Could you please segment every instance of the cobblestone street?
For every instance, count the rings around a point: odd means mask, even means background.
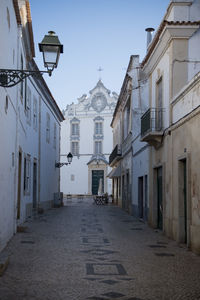
[[[162,233],[150,228],[145,224],[133,218],[117,207],[112,205],[94,205],[92,200],[69,200],[63,208],[53,209],[25,223],[26,232],[17,233],[9,244],[7,250],[11,254],[9,266],[0,280],[0,300],[84,300],[88,299],[95,300],[115,299],[119,300],[182,299],[200,299],[200,258],[175,242],[165,237]]]

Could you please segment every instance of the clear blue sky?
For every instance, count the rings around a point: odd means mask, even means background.
[[[74,102],[85,93],[87,94],[96,84],[99,78],[99,72],[96,70],[101,66],[103,70],[101,74],[102,81],[107,88],[119,94],[128,64],[130,55],[140,55],[140,61],[144,58],[146,51],[146,35],[145,28],[150,27],[157,29],[164,16],[170,0],[66,0],[59,0],[55,1],[47,0],[30,0],[32,20],[36,54],[35,60],[38,65],[39,69],[43,69],[42,56],[38,49],[38,44],[49,30],[55,31],[64,47],[64,54],[61,55],[58,67],[53,73],[51,78],[44,74],[44,77],[51,91],[61,110],[65,108],[67,104]]]

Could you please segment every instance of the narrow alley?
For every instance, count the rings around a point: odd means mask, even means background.
[[[129,215],[118,207],[111,204],[107,205],[94,205],[92,199],[71,199],[65,201],[65,207],[49,210],[25,223],[25,231],[16,234],[10,242],[6,250],[10,255],[10,262],[6,271],[0,279],[0,300],[7,300],[93,300],[114,299],[125,300],[182,299],[200,299],[200,257],[166,237],[159,231],[148,227],[148,225]]]

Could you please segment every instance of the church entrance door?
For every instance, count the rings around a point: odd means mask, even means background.
[[[104,192],[104,171],[102,170],[92,170],[92,193],[93,195],[97,195],[98,194],[98,190],[100,178],[102,178],[103,190]]]

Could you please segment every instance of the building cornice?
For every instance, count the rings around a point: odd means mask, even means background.
[[[22,25],[20,14],[19,5],[18,4],[18,0],[13,0],[13,5],[15,12],[16,17],[17,25]]]
[[[26,0],[26,4],[27,16],[27,20],[29,35],[30,41],[30,45],[32,56],[33,57],[35,57],[34,39],[33,35],[32,22],[30,7],[30,4],[28,0]]]
[[[191,81],[185,86],[183,88],[176,96],[172,99],[171,104],[173,106],[178,102],[195,86],[199,83],[200,83],[200,72],[198,73],[197,73]]]
[[[148,51],[146,55],[141,64],[142,65],[140,66],[144,68],[145,66],[149,61],[156,48],[159,44],[161,40],[161,36],[162,38],[167,29],[168,31],[168,32],[172,34],[173,33],[172,29],[178,29],[178,28],[183,30],[184,29],[183,33],[181,37],[184,38],[188,38],[199,28],[200,24],[200,20],[192,22],[193,21],[171,21],[163,20],[158,29],[148,49]],[[177,36],[173,35],[170,35],[168,39],[168,42],[172,36],[174,38]],[[190,31],[186,32],[185,33],[186,29],[191,29]],[[163,48],[165,46],[164,44]]]
[[[130,58],[128,66],[123,82],[119,96],[116,107],[115,108],[112,120],[110,126],[112,127],[116,116],[119,109],[122,104],[125,96],[127,99],[127,94],[131,94],[129,90],[127,90],[127,87],[130,80],[131,80],[132,83],[132,79],[131,76],[127,73],[131,71],[132,64],[134,56],[135,55],[131,55]]]

